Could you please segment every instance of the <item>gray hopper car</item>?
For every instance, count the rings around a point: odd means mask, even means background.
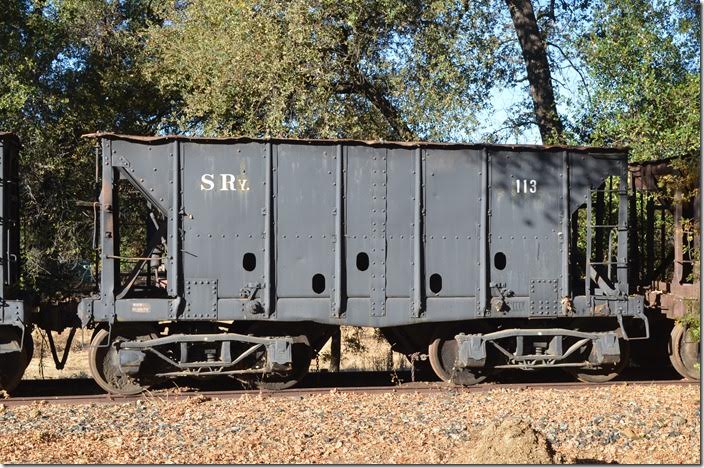
[[[2,281],[0,285],[0,389],[11,392],[18,384],[32,356],[33,346],[25,310],[25,302],[22,298],[19,286],[20,246],[20,231],[19,218],[20,214],[18,172],[20,142],[13,133],[0,132],[0,277]]]
[[[461,384],[477,383],[496,370],[561,367],[583,380],[601,381],[613,378],[625,364],[629,340],[649,336],[642,296],[628,294],[628,227],[627,150],[603,148],[305,140],[210,139],[173,136],[143,137],[99,133],[96,158],[103,172],[99,203],[100,293],[79,303],[79,315],[84,326],[95,327],[90,363],[94,378],[107,391],[130,394],[169,377],[226,375],[267,388],[283,388],[295,384],[307,370],[312,357],[340,324],[380,328],[395,348],[413,359],[426,359],[441,379]],[[121,240],[128,236],[122,192],[141,198],[146,221],[144,252],[128,253]],[[600,193],[610,199],[612,217],[596,225],[591,200]],[[594,233],[609,243],[594,249]]]

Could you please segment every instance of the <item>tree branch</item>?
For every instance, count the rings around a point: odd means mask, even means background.
[[[549,46],[556,48],[570,65],[578,74],[582,83],[587,94],[588,99],[591,103],[591,97],[587,83],[585,78],[581,71],[575,66],[571,59],[564,51],[560,46],[547,40],[548,47]]]

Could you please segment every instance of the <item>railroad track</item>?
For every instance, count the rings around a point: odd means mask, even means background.
[[[454,386],[439,382],[412,382],[367,386],[319,386],[295,388],[279,391],[236,389],[198,389],[190,387],[177,387],[149,392],[133,396],[116,396],[105,394],[75,394],[69,395],[53,394],[10,397],[0,401],[7,407],[34,404],[39,402],[46,404],[117,404],[148,400],[157,401],[177,401],[192,398],[219,399],[232,399],[244,397],[280,398],[297,397],[334,393],[376,394],[383,393],[478,393],[504,389],[512,390],[549,389],[568,390],[580,388],[584,389],[613,386],[653,385],[661,386],[668,385],[699,385],[699,381],[665,379],[661,380],[618,380],[604,383],[562,382],[529,382],[485,383],[467,387]]]

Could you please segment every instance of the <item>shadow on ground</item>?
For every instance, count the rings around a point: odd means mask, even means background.
[[[336,387],[340,388],[359,387],[384,387],[411,382],[412,376],[410,371],[348,371],[333,373],[323,371],[310,373],[299,383],[298,388],[325,388]],[[14,396],[23,397],[89,395],[106,393],[90,379],[80,378],[66,379],[24,380],[15,392]],[[523,372],[519,371],[506,371],[494,376],[491,382],[504,384],[509,383],[524,384],[554,382],[571,382],[575,379],[563,371],[553,369]],[[176,387],[198,389],[204,391],[231,390],[244,389],[242,385],[230,378],[215,378],[208,380],[201,380],[190,378],[181,378],[168,383],[167,387],[178,386]],[[615,380],[624,382],[648,380],[658,381],[667,380],[680,380],[681,376],[669,368],[656,369],[628,368]],[[415,373],[415,382],[438,382],[437,377],[429,370],[420,370]]]

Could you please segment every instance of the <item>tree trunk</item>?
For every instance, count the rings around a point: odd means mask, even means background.
[[[530,85],[530,94],[533,101],[536,120],[544,144],[564,142],[563,126],[557,111],[552,84],[546,46],[540,34],[535,14],[530,0],[505,0],[510,12],[514,26],[521,48],[526,67],[528,80]]]

